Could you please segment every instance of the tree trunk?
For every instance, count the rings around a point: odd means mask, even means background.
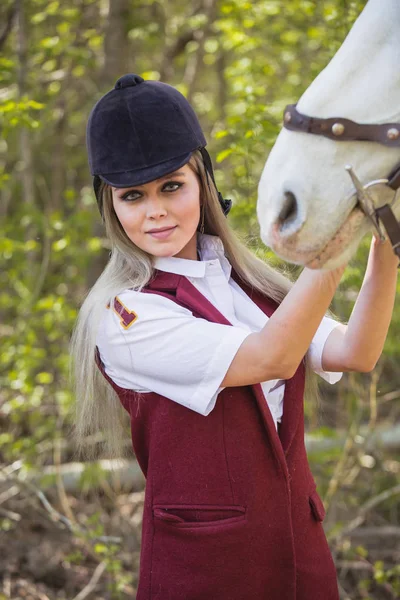
[[[192,102],[193,95],[195,91],[196,82],[201,63],[204,55],[204,45],[216,16],[217,2],[216,0],[204,0],[204,5],[203,9],[206,17],[206,21],[202,29],[195,30],[195,38],[198,43],[198,47],[195,53],[189,56],[183,78],[183,82],[187,85],[188,90],[187,97],[188,101]]]
[[[127,25],[132,8],[130,0],[109,0],[109,5],[108,24],[105,32],[104,45],[104,64],[102,76],[102,80],[105,85],[113,85],[120,76],[133,70],[132,59],[130,55],[130,46],[127,34]]]
[[[21,176],[23,192],[23,201],[30,206],[34,204],[34,177],[32,161],[32,155],[29,131],[25,126],[21,126],[19,143],[20,147],[20,154],[22,163]],[[18,97],[20,101],[26,93],[27,53],[27,49],[26,30],[23,0],[17,0],[17,44],[18,66],[18,75],[17,79],[18,91]]]
[[[127,25],[132,8],[130,0],[109,0],[109,10],[107,24],[104,39],[104,65],[102,70],[101,85],[106,89],[111,88],[119,77],[128,72],[134,71],[130,54],[130,46],[128,38],[128,30]],[[103,253],[93,260],[90,267],[87,278],[87,284],[89,288],[92,287],[104,269],[106,261],[106,255]],[[104,228],[100,220],[95,220],[93,230],[93,237],[104,237]]]

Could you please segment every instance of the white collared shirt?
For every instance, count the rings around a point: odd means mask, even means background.
[[[125,389],[130,389],[144,393],[156,392],[205,416],[209,414],[215,405],[221,384],[237,351],[247,336],[262,329],[268,318],[231,277],[231,265],[225,256],[222,241],[216,236],[198,234],[199,261],[172,257],[155,257],[154,266],[159,270],[185,276],[230,322],[233,326],[209,322],[201,318],[194,317],[191,311],[158,294],[148,294],[127,289],[118,295],[118,301],[128,312],[130,321],[124,324],[119,314],[114,310],[106,309],[98,331],[97,344],[106,372],[115,383]],[[331,384],[336,383],[342,377],[342,373],[323,372],[321,361],[323,348],[328,336],[339,323],[331,318],[324,317],[308,350],[313,370]],[[280,422],[283,412],[284,380],[271,380],[260,383],[275,423]]]

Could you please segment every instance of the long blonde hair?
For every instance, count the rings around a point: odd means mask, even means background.
[[[95,362],[96,341],[98,328],[106,305],[113,302],[116,295],[129,288],[139,291],[150,281],[154,273],[152,256],[140,249],[128,238],[117,217],[113,207],[111,187],[103,182],[101,190],[105,228],[112,247],[110,258],[104,270],[84,300],[73,332],[70,348],[71,359],[70,368],[72,384],[75,389],[76,405],[74,440],[78,455],[93,457],[96,443],[88,443],[88,438],[95,441],[100,439],[101,454],[105,450],[108,456],[117,457],[126,455],[129,417],[122,405],[115,391],[102,375]],[[200,198],[204,206],[204,232],[219,237],[223,244],[226,256],[236,272],[252,288],[280,303],[293,283],[282,273],[276,270],[254,255],[229,225],[221,209],[215,186],[208,185],[202,155],[196,149],[187,164],[198,177],[200,188]],[[311,370],[307,364],[307,393],[316,392],[316,378],[311,376]]]

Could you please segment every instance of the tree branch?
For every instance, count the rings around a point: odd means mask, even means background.
[[[106,567],[106,563],[103,561],[97,566],[90,581],[73,600],[83,600],[94,590],[104,571]]]
[[[1,33],[0,34],[0,52],[8,37],[11,32],[15,17],[17,13],[17,8],[18,0],[15,0],[13,4],[9,7],[8,12],[5,19],[5,24]]]
[[[400,494],[400,484],[386,490],[375,496],[369,500],[360,508],[359,513],[356,517],[352,520],[339,532],[334,536],[332,536],[332,540],[336,542],[338,541],[358,527],[363,523],[369,511],[373,508],[379,504],[392,497]]]
[[[183,82],[187,85],[188,89],[187,99],[191,103],[193,95],[197,76],[204,53],[204,44],[208,34],[215,19],[217,0],[204,0],[204,11],[206,18],[205,26],[195,32],[195,38],[198,43],[198,47],[196,52],[190,56],[189,56],[183,78]]]
[[[196,39],[197,30],[193,29],[185,30],[177,39],[166,44],[165,50],[163,54],[164,58],[160,70],[160,80],[165,81],[172,78],[173,74],[173,69],[172,67],[174,59],[183,53],[188,43]],[[203,10],[203,2],[199,2],[188,17],[189,19],[199,13]],[[163,24],[165,36],[167,29],[167,19],[165,15]],[[210,0],[213,2],[216,0]]]

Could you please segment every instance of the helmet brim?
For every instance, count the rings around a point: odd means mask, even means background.
[[[98,174],[101,179],[113,187],[118,188],[127,188],[136,185],[141,185],[157,179],[165,175],[172,173],[184,165],[190,160],[193,151],[189,152],[159,164],[138,170],[115,173]]]

